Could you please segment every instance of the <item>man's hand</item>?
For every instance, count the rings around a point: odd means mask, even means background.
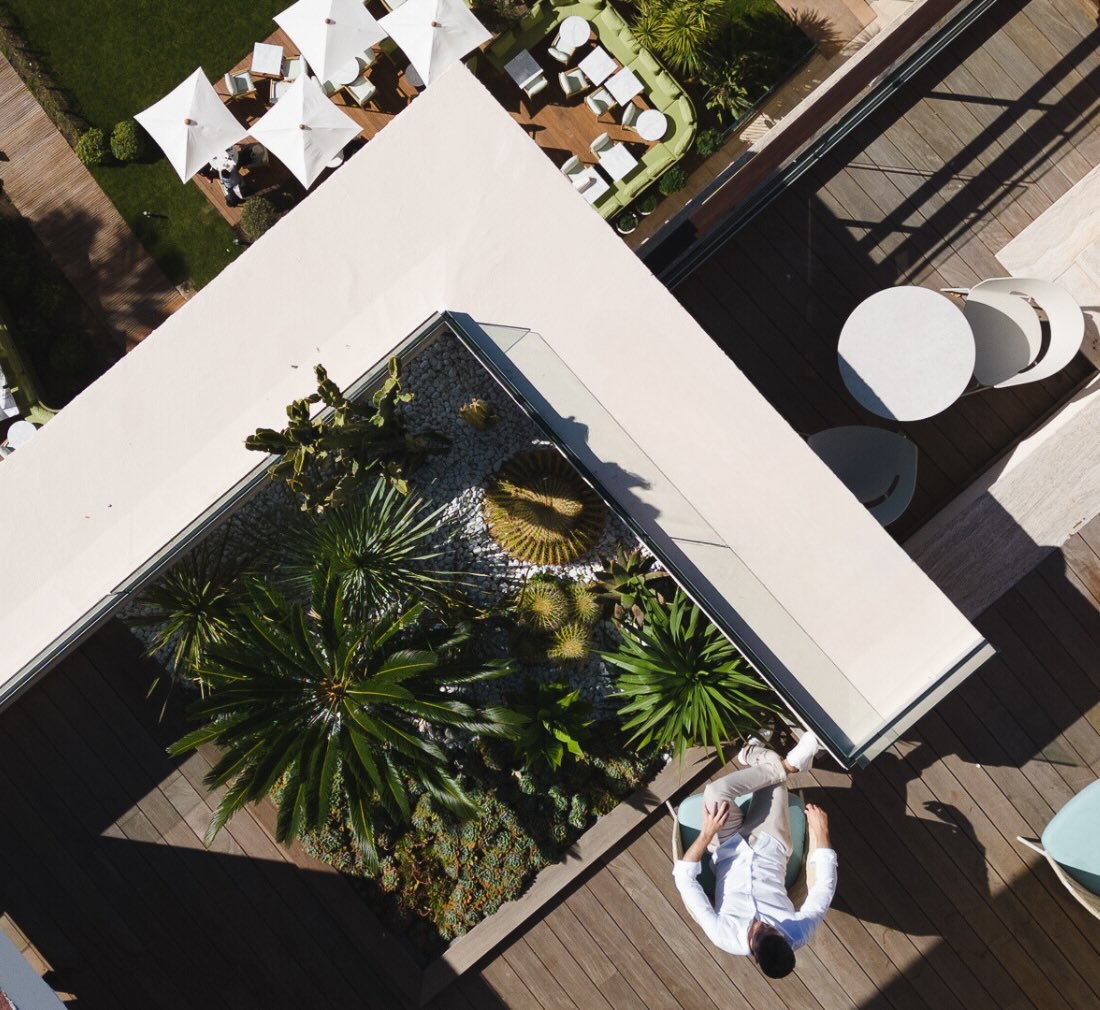
[[[703,809],[704,814],[700,834],[684,854],[682,859],[687,862],[700,862],[706,852],[710,842],[729,818],[730,808],[728,801],[715,804],[704,804]]]
[[[831,848],[828,824],[828,815],[823,809],[815,804],[806,804],[805,810],[808,827],[811,835],[811,848]]]

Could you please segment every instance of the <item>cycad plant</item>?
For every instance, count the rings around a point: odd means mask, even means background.
[[[290,842],[305,829],[321,829],[330,815],[337,775],[346,794],[348,821],[368,865],[377,864],[376,830],[389,819],[409,819],[411,806],[408,782],[415,779],[445,808],[463,817],[474,811],[469,797],[449,767],[448,754],[429,730],[436,728],[509,736],[508,713],[498,709],[479,710],[455,693],[465,684],[506,674],[510,668],[504,660],[463,665],[458,653],[467,635],[426,626],[422,605],[383,615],[366,627],[349,622],[344,588],[338,579],[320,584],[308,605],[290,601],[271,586],[255,580],[248,585],[249,604],[238,611],[241,625],[234,638],[209,650],[201,669],[208,693],[192,706],[192,715],[205,724],[172,745],[170,754],[181,755],[205,743],[215,743],[224,753],[204,779],[209,788],[229,787],[206,832],[208,844],[238,808],[265,799],[279,785],[277,839]]]
[[[770,691],[748,668],[741,654],[679,589],[666,607],[652,597],[646,597],[644,627],[622,622],[617,625],[623,640],[618,651],[601,653],[602,659],[622,670],[616,682],[624,731],[630,733],[628,741],[639,751],[654,748],[681,756],[689,746],[712,745],[721,756],[723,742],[742,739],[761,725],[764,716],[779,711]]]
[[[581,744],[589,736],[590,718],[590,706],[580,698],[579,692],[560,682],[548,683],[530,680],[522,691],[508,696],[508,701],[514,716],[516,734],[514,740],[516,754],[522,761],[525,769],[559,769],[566,753],[579,760],[585,757]]]
[[[454,602],[464,577],[440,564],[441,552],[434,546],[449,538],[451,524],[444,517],[445,506],[432,510],[422,500],[402,495],[398,489],[379,477],[369,489],[342,505],[317,513],[301,513],[278,538],[276,578],[286,586],[293,596],[307,599],[322,581],[335,578],[342,588],[345,607],[351,620],[367,620],[383,611],[403,607],[419,600],[438,610]]]
[[[520,560],[542,565],[564,565],[582,556],[595,544],[606,524],[607,506],[568,462],[555,449],[537,449],[515,455],[490,479],[484,502],[484,515],[490,534],[506,553]]]
[[[655,53],[676,71],[694,74],[706,62],[709,50],[719,37],[724,25],[729,22],[730,0],[640,0],[638,14],[633,26],[634,34],[643,45]]]

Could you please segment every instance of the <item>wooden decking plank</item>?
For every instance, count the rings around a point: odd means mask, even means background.
[[[479,977],[484,980],[510,1010],[543,1010],[542,1004],[537,1000],[520,976],[512,968],[505,958],[496,955],[481,969]],[[460,984],[464,991],[469,987],[464,979]]]
[[[573,953],[563,944],[550,927],[545,919],[532,924],[525,934],[525,939],[546,969],[577,1007],[583,1010],[613,1010],[612,1006],[582,967]]]
[[[539,959],[537,955],[524,938],[520,937],[507,946],[500,955],[524,981],[527,987],[535,997],[543,1010],[581,1010],[560,985],[558,980]]]

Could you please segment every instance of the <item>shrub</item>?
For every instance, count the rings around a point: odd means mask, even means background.
[[[124,163],[138,160],[144,152],[144,138],[136,121],[129,119],[119,122],[113,129],[110,139],[110,147],[112,155],[119,161]]]
[[[723,140],[721,131],[713,127],[702,130],[697,134],[695,142],[695,149],[698,154],[703,157],[707,157],[719,150]]]
[[[78,140],[76,147],[77,158],[85,165],[91,167],[101,166],[106,162],[108,155],[107,145],[103,131],[97,128],[92,128],[85,131]]]
[[[636,206],[639,213],[643,215],[647,215],[651,213],[656,209],[658,201],[657,195],[651,191],[640,199]]]
[[[660,178],[658,182],[658,190],[663,196],[668,196],[684,188],[688,178],[687,173],[681,166],[675,165],[666,171]]]
[[[674,70],[690,73],[696,72],[703,63],[708,50],[729,20],[729,0],[640,0],[639,12],[633,27],[635,35],[642,45],[656,53]]]
[[[687,747],[710,744],[722,755],[722,742],[743,738],[762,724],[763,716],[779,711],[767,688],[747,667],[738,651],[679,589],[666,608],[651,597],[645,600],[646,623],[640,628],[624,623],[617,625],[623,640],[618,651],[601,653],[603,659],[622,670],[616,683],[624,732],[632,732],[628,742],[638,749],[668,750],[681,758]]]
[[[637,216],[631,211],[626,211],[619,216],[616,222],[616,228],[622,234],[628,234],[634,231],[638,225]]]
[[[555,449],[538,449],[517,454],[490,480],[484,503],[484,517],[491,536],[506,553],[520,560],[542,565],[563,565],[576,560],[592,547],[604,529],[607,513],[606,505],[564,458]]]
[[[31,291],[31,299],[36,312],[44,319],[50,319],[58,312],[66,293],[65,287],[56,281],[39,279],[34,282]]]
[[[577,760],[585,757],[580,743],[589,736],[590,706],[580,698],[578,691],[561,682],[547,683],[529,680],[522,692],[508,696],[508,702],[515,717],[513,727],[516,731],[514,742],[516,756],[521,760],[525,769],[540,768],[554,770],[559,769],[567,753]]]
[[[256,241],[278,221],[280,214],[272,203],[264,197],[254,195],[243,202],[240,220],[240,228],[245,237],[250,241]]]
[[[726,119],[735,120],[752,107],[754,90],[748,79],[750,70],[751,54],[741,54],[711,60],[700,70],[699,81],[704,90],[704,105],[714,112],[720,122]]]

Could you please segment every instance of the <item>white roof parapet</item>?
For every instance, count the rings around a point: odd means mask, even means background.
[[[683,574],[694,596],[744,642],[777,688],[846,761],[871,754],[986,653],[982,637],[842,486],[663,286],[659,284],[467,70],[457,66],[159,329],[65,408],[33,441],[0,466],[0,522],[7,533],[0,590],[0,691],[10,693],[38,657],[98,607],[105,611],[120,586],[255,468],[259,457],[243,448],[243,437],[257,427],[279,424],[286,403],[309,392],[315,362],[346,387],[437,311],[450,310],[492,332],[514,326],[521,339],[496,353],[495,364],[525,398],[540,403],[545,422]]]

